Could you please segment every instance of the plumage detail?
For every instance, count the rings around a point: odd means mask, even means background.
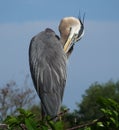
[[[60,36],[62,37],[58,37],[52,29],[48,28],[44,31],[41,32],[32,38],[29,49],[29,62],[31,74],[35,88],[41,100],[41,104],[42,110],[43,111],[42,116],[44,116],[48,115],[52,117],[56,116],[59,112],[63,97],[67,74],[66,73],[66,67],[67,59],[73,51],[74,43],[78,41],[83,36],[84,28],[83,24],[80,19],[79,19],[72,17],[67,17],[63,19],[62,19],[59,26]]]
[[[29,60],[31,73],[33,80],[35,88],[41,100],[42,105],[43,107],[43,111],[44,111],[46,115],[55,116],[56,116],[59,111],[61,104],[64,91],[64,89],[66,81],[66,63],[67,59],[66,55],[63,50],[63,46],[62,45],[55,35],[55,33],[51,30],[47,29],[34,37],[33,37],[30,44],[29,53]]]

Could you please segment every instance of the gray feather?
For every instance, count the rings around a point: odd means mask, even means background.
[[[40,33],[33,38],[32,39],[30,44],[29,53],[29,59],[31,75],[34,83],[35,88],[41,100],[42,106],[44,111],[46,115],[55,116],[59,111],[61,104],[63,96],[65,84],[66,82],[66,65],[67,57],[63,50],[63,47],[61,43],[56,36],[54,32],[50,29],[46,29],[46,30]]]

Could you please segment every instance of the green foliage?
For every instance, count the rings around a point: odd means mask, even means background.
[[[5,119],[4,124],[5,122],[8,126],[8,130],[46,130],[50,129],[55,130],[63,130],[63,122],[61,121],[55,122],[49,119],[51,118],[47,117],[42,121],[43,120],[36,120],[35,115],[29,111],[22,109],[18,109],[19,113],[17,116],[9,116]]]
[[[78,122],[75,126],[71,125],[72,126],[68,127],[64,124],[67,122],[65,117],[65,120],[55,121],[51,120],[51,118],[49,117],[47,117],[43,120],[37,120],[34,114],[29,111],[27,111],[23,109],[18,109],[19,113],[17,116],[9,116],[5,119],[4,124],[5,122],[8,126],[8,130],[50,130],[48,129],[53,130],[118,130],[119,128],[119,103],[118,103],[112,99],[108,98],[106,98],[100,97],[97,102],[100,107],[100,112],[102,113],[101,117],[98,118],[87,122],[88,121],[81,123],[82,122]]]
[[[34,105],[30,108],[29,109],[30,111],[36,115],[35,118],[37,120],[41,120],[42,116],[41,115],[41,109],[40,105]]]
[[[24,128],[27,128],[28,130],[32,130],[36,129],[37,130],[37,122],[33,119],[35,118],[34,113],[33,115],[30,111],[26,111],[23,109],[18,109],[19,113],[17,116],[8,116],[5,120],[4,122],[9,125],[9,130],[16,130],[16,129],[20,130]]]
[[[45,117],[42,121],[40,111],[40,107],[33,105],[35,106],[30,107],[30,110],[18,109],[17,110],[15,115],[11,114],[13,116],[7,116],[7,118],[1,123],[5,123],[4,124],[0,124],[0,130],[113,130],[119,130],[119,81],[115,83],[112,81],[110,81],[105,84],[93,83],[83,96],[83,100],[82,101],[78,106],[79,110],[77,110],[73,112],[68,112],[64,114],[64,113],[59,116],[64,115],[57,121],[55,121],[49,117]],[[62,107],[61,111],[62,111],[66,108]],[[6,125],[7,126],[9,127],[6,129]],[[6,93],[7,91],[2,91]]]
[[[101,98],[99,101],[100,106],[101,104],[101,109],[100,109],[103,114],[106,118],[106,121],[102,122],[102,123],[105,127],[109,127],[111,129],[112,128],[116,130],[117,129],[119,129],[119,104],[115,101],[109,98],[110,99]]]
[[[119,130],[119,104],[115,101],[109,98],[105,98],[101,97],[100,99],[99,97],[98,103],[100,106],[101,107],[100,110],[102,113],[102,117],[98,118],[96,121],[94,120],[96,123],[95,123],[89,127],[88,126],[86,130],[89,128],[91,130]]]
[[[102,114],[100,110],[100,106],[97,102],[97,101],[100,97],[109,98],[110,98],[118,102],[119,104],[119,81],[116,82],[116,83],[112,81],[108,81],[107,83],[103,84],[95,83],[90,86],[89,89],[86,90],[84,95],[83,96],[82,102],[79,104],[77,104],[78,108],[79,109],[75,111],[76,115],[78,116],[79,120],[85,121],[92,120],[96,118],[99,118]]]

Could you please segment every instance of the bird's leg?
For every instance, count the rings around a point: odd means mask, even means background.
[[[42,105],[41,108],[41,117],[43,121],[46,115],[44,111]]]

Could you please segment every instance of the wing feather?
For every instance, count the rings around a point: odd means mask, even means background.
[[[29,51],[29,59],[31,74],[34,84],[36,90],[41,100],[45,114],[52,116],[55,116],[59,111],[61,104],[63,96],[65,84],[66,82],[66,62],[67,58],[63,50],[62,44],[60,42],[55,35],[54,31],[50,32],[44,31],[35,36],[31,41]]]

